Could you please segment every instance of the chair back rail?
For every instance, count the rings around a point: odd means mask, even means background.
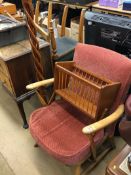
[[[36,75],[37,81],[40,81],[44,79],[44,73],[42,64],[42,60],[39,47],[39,42],[36,37],[37,32],[36,27],[34,23],[34,13],[32,3],[28,0],[22,0],[24,9],[26,14],[27,24],[28,29],[29,33],[29,38],[32,50],[32,52],[34,60],[34,64]],[[39,88],[37,92],[39,94],[40,100],[43,103],[41,104],[45,104],[47,103],[46,101],[45,92],[43,92],[43,88]],[[44,100],[41,100],[42,99]]]
[[[84,34],[83,34],[84,20],[84,14],[85,16],[86,9],[82,9],[81,12],[79,26],[79,30],[78,41],[81,43],[83,43],[83,38]]]
[[[48,9],[48,31],[49,29],[51,26],[50,27],[50,22],[52,19],[52,11],[53,9],[52,2],[49,2]]]
[[[52,59],[53,60],[54,60],[58,57],[57,54],[57,47],[55,38],[54,33],[53,24],[51,20],[50,22],[50,26],[49,30],[51,43]]]
[[[68,8],[67,4],[64,8],[63,16],[62,17],[62,21],[61,28],[60,37],[65,36],[65,32],[66,22],[68,11],[69,6]]]
[[[37,0],[36,3],[35,11],[35,15],[34,19],[35,23],[39,24],[38,23],[38,19],[40,14],[39,7],[40,9],[40,0]]]

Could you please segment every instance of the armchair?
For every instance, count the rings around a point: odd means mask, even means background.
[[[62,99],[52,102],[49,106],[40,108],[36,110],[32,113],[30,118],[29,127],[31,134],[35,140],[37,144],[41,147],[51,155],[58,160],[69,166],[73,167],[75,175],[80,175],[84,171],[82,165],[86,160],[88,167],[85,171],[90,170],[101,160],[103,156],[109,152],[114,146],[113,139],[115,124],[117,120],[121,117],[124,111],[124,103],[126,98],[126,94],[131,83],[131,60],[113,51],[103,48],[91,45],[82,44],[78,44],[75,49],[74,60],[78,66],[82,67],[82,68],[95,73],[100,76],[103,76],[113,81],[121,83],[121,86],[115,99],[112,106],[108,112],[104,111],[99,119],[95,120],[75,107],[70,103]],[[38,87],[47,85],[48,83],[52,83],[56,81],[56,76],[55,78],[35,83],[27,86],[28,89],[36,88]],[[106,96],[104,100],[106,103]]]

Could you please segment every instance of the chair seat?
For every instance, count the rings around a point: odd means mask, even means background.
[[[82,132],[82,128],[87,125],[91,123],[92,123],[92,121],[88,119],[86,115],[82,113],[78,110],[68,103],[62,100],[59,100],[54,102],[50,105],[46,107],[43,107],[39,109],[32,113],[29,124],[31,134],[40,146],[54,157],[59,160],[68,165],[73,165],[83,160],[87,157],[90,152],[90,143],[87,136],[85,136]],[[101,142],[104,134],[104,130],[102,130],[96,134],[94,138],[95,143],[97,144]]]
[[[78,42],[70,38],[66,37],[62,37],[60,38],[56,38],[57,52],[58,57],[59,57],[57,61],[69,61],[73,60],[74,51],[75,47]]]

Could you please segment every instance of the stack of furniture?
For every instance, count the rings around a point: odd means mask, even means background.
[[[35,67],[37,80],[39,81],[45,79],[46,75],[45,76],[44,71],[41,66],[42,58],[39,51],[39,44],[36,37],[37,31],[41,34],[43,38],[48,40],[51,44],[51,50],[52,66],[53,70],[54,68],[54,62],[59,61],[68,61],[73,59],[73,55],[75,47],[77,43],[78,42],[70,38],[64,36],[65,34],[65,28],[66,18],[68,11],[68,6],[65,6],[63,14],[62,25],[61,33],[61,37],[59,37],[55,39],[54,34],[53,26],[51,20],[50,22],[49,20],[47,32],[39,26],[37,16],[38,18],[39,10],[39,1],[37,2],[36,11],[36,16],[34,20],[34,14],[32,4],[29,0],[23,0],[23,4],[27,19],[27,24],[29,32],[29,37],[32,49],[32,51],[34,58]],[[45,88],[41,88],[37,90],[37,92],[38,96],[42,104],[46,104],[49,103],[50,99],[49,101],[50,98],[46,98],[46,92]],[[81,36],[83,32],[82,32],[84,21],[84,14],[85,10],[83,9],[81,13],[80,22],[80,28],[79,30],[81,35],[79,37],[79,41],[83,41],[83,36]],[[49,6],[49,19],[51,18],[52,14],[52,3],[50,3]]]
[[[71,38],[65,36],[65,31],[67,16],[69,7],[66,5],[64,8],[62,19],[61,29],[60,36],[61,37],[55,38],[54,33],[53,27],[51,22],[52,18],[52,2],[49,2],[48,15],[48,34],[46,34],[50,36],[52,51],[52,60],[55,61],[67,61],[72,60],[73,56],[74,49],[77,43],[77,41],[76,41]],[[81,11],[79,27],[79,32],[78,42],[82,42],[83,44],[83,33],[84,19],[85,9],[82,9]],[[35,22],[36,26],[39,25],[38,20],[39,12],[40,0],[38,0],[36,5],[35,18]]]

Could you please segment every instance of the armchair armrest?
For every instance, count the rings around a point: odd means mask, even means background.
[[[124,111],[124,105],[122,104],[123,105],[119,105],[115,112],[113,113],[107,117],[99,121],[87,126],[82,129],[82,132],[85,134],[89,135],[94,133],[104,128],[113,123],[120,118]]]
[[[52,78],[50,79],[44,80],[30,84],[26,86],[26,89],[30,90],[38,88],[42,86],[46,86],[47,85],[55,83],[54,82],[54,78]]]

